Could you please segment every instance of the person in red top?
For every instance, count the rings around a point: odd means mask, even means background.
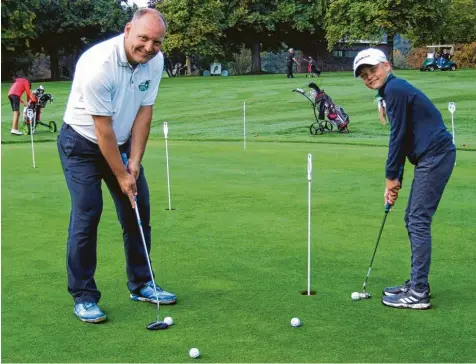
[[[12,125],[11,134],[16,135],[23,135],[23,133],[18,130],[20,100],[25,92],[27,96],[27,103],[29,100],[36,101],[36,98],[33,94],[31,90],[31,83],[28,79],[19,77],[14,79],[14,82],[10,89],[8,93],[8,97],[10,101],[12,107],[13,113],[13,120]]]

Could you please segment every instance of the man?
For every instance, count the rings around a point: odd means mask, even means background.
[[[442,54],[440,58],[440,66],[443,66],[450,60],[451,56],[448,50],[449,49],[444,49]]]
[[[384,204],[394,205],[402,185],[404,164],[406,157],[415,166],[413,179],[405,216],[405,223],[411,247],[411,278],[402,285],[384,288],[382,303],[390,307],[416,309],[430,309],[430,288],[428,280],[431,261],[431,229],[432,219],[436,211],[447,183],[451,175],[455,163],[456,149],[452,141],[452,136],[446,129],[440,112],[424,93],[406,81],[396,77],[391,72],[391,66],[382,50],[370,48],[358,53],[354,61],[354,77],[360,77],[368,88],[377,90],[377,96],[386,102],[379,107],[384,107],[391,126],[388,155],[386,166],[386,186],[384,194]]]
[[[8,97],[10,101],[13,113],[12,127],[11,132],[12,135],[23,135],[23,133],[18,130],[19,118],[19,107],[21,98],[24,92],[27,96],[27,104],[30,100],[36,103],[36,98],[33,94],[31,90],[31,83],[28,79],[17,77],[19,78],[14,78],[14,82],[10,89],[9,88]]]
[[[164,52],[161,52],[163,56],[164,64],[164,68],[169,78],[173,77],[170,65],[170,61]]]
[[[293,63],[299,64],[298,63],[294,56],[294,49],[292,48],[290,48],[288,52],[288,54],[286,58],[287,66],[287,78],[294,78],[293,73]]]
[[[84,53],[78,61],[62,128],[58,140],[58,149],[72,204],[68,234],[67,253],[68,289],[74,300],[74,312],[80,320],[93,323],[105,321],[106,316],[98,305],[101,295],[95,284],[97,230],[102,210],[101,180],[104,180],[112,196],[123,232],[128,281],[127,285],[133,300],[157,303],[145,254],[133,207],[136,195],[148,251],[150,252],[151,236],[149,191],[141,162],[149,135],[153,109],[163,69],[163,57],[160,53],[166,30],[166,24],[161,14],[154,9],[145,8],[137,11],[126,26],[123,34],[94,46]],[[171,304],[176,302],[176,296],[158,287],[160,303]],[[128,156],[127,169],[121,159],[121,152]]]

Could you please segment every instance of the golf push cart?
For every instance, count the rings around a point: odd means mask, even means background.
[[[41,109],[45,107],[48,101],[51,103],[53,102],[53,96],[50,94],[44,94],[44,87],[40,85],[33,93],[38,101],[29,100],[27,105],[24,108],[23,117],[24,115],[24,122],[22,128],[24,134],[30,135],[31,131],[35,132],[37,124],[47,127],[49,131],[53,133],[57,131],[57,126],[55,122],[50,120],[48,124],[41,122]]]
[[[350,120],[349,116],[345,113],[343,108],[337,105],[335,105],[331,98],[313,82],[309,82],[308,87],[310,88],[308,96],[305,90],[298,88],[292,90],[292,92],[296,92],[302,94],[305,98],[309,100],[312,106],[316,121],[312,123],[309,129],[312,135],[320,135],[327,131],[332,131],[335,127],[339,133],[349,133],[347,126],[349,124]]]
[[[442,71],[448,71],[446,70],[455,71],[457,68],[457,64],[453,61],[451,59],[454,53],[454,45],[430,45],[432,46],[427,46],[428,50],[427,57],[421,66],[420,71],[428,71],[432,72],[439,68]]]

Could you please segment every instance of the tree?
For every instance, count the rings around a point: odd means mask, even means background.
[[[39,0],[40,7],[36,14],[35,27],[37,38],[32,45],[32,50],[50,55],[51,73],[51,78],[55,80],[59,79],[59,56],[61,52],[69,54],[80,51],[87,45],[120,33],[132,16],[134,8],[125,6],[123,1],[99,0],[92,1],[88,0]]]
[[[445,43],[470,43],[476,41],[476,5],[474,0],[452,0],[449,5],[448,10],[445,14],[441,27],[442,31],[441,38]]]
[[[426,40],[429,36],[436,37],[448,6],[448,0],[443,0],[436,4],[435,0],[363,0],[359,1],[349,0],[334,0],[330,4],[326,17],[326,37],[329,51],[337,44],[345,42],[352,43],[362,39],[368,39],[376,43],[386,35],[388,45],[390,49],[390,60],[392,63],[393,53],[393,43],[395,34],[413,35],[412,40],[417,36]]]
[[[227,45],[233,49],[238,49],[243,45],[251,50],[252,58],[252,73],[261,73],[260,50],[275,51],[281,49],[284,43],[291,44],[302,49],[311,48],[316,44],[319,37],[316,33],[323,28],[323,16],[328,2],[324,0],[305,0],[290,2],[271,0],[231,0],[224,3],[224,11],[226,15],[226,26],[225,33]]]
[[[24,0],[20,1],[12,0],[7,0],[1,2],[2,36],[2,79],[6,79],[19,70],[24,68],[24,73],[32,61],[33,57],[28,51],[31,42],[36,36],[34,24],[36,10],[39,4],[37,0]]]
[[[185,53],[188,61],[188,75],[192,71],[191,55],[210,62],[214,60],[223,57],[223,50],[220,40],[222,36],[222,26],[223,15],[220,0],[164,0],[156,3],[156,7],[164,16],[167,22],[167,33],[164,45],[164,52],[174,52]]]
[[[262,47],[278,47],[279,45],[273,36],[276,31],[276,24],[278,21],[278,6],[276,1],[272,0],[229,0],[224,5],[224,11],[226,15],[226,29],[223,31],[226,37],[226,41],[231,49],[235,50],[239,48],[243,45],[247,48],[251,49],[251,56],[252,60],[251,69],[252,73],[261,73],[261,63],[260,54]]]
[[[280,22],[276,26],[276,38],[287,45],[298,49],[307,54],[314,54],[318,51],[318,46],[325,43],[325,15],[327,7],[327,0],[314,0],[312,1],[288,2],[281,2],[278,10]]]

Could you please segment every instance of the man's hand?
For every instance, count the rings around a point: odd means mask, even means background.
[[[131,159],[130,159],[127,166],[129,173],[137,180],[138,176],[139,178],[140,170],[140,163],[139,161],[135,161]]]
[[[117,179],[123,193],[128,196],[132,207],[135,208],[135,203],[134,198],[137,194],[137,189],[136,180],[132,174],[126,173],[117,178]]]
[[[400,181],[398,179],[392,180],[387,179],[386,182],[386,187],[384,195],[384,206],[388,203],[393,206],[398,198],[398,194],[401,187]]]

